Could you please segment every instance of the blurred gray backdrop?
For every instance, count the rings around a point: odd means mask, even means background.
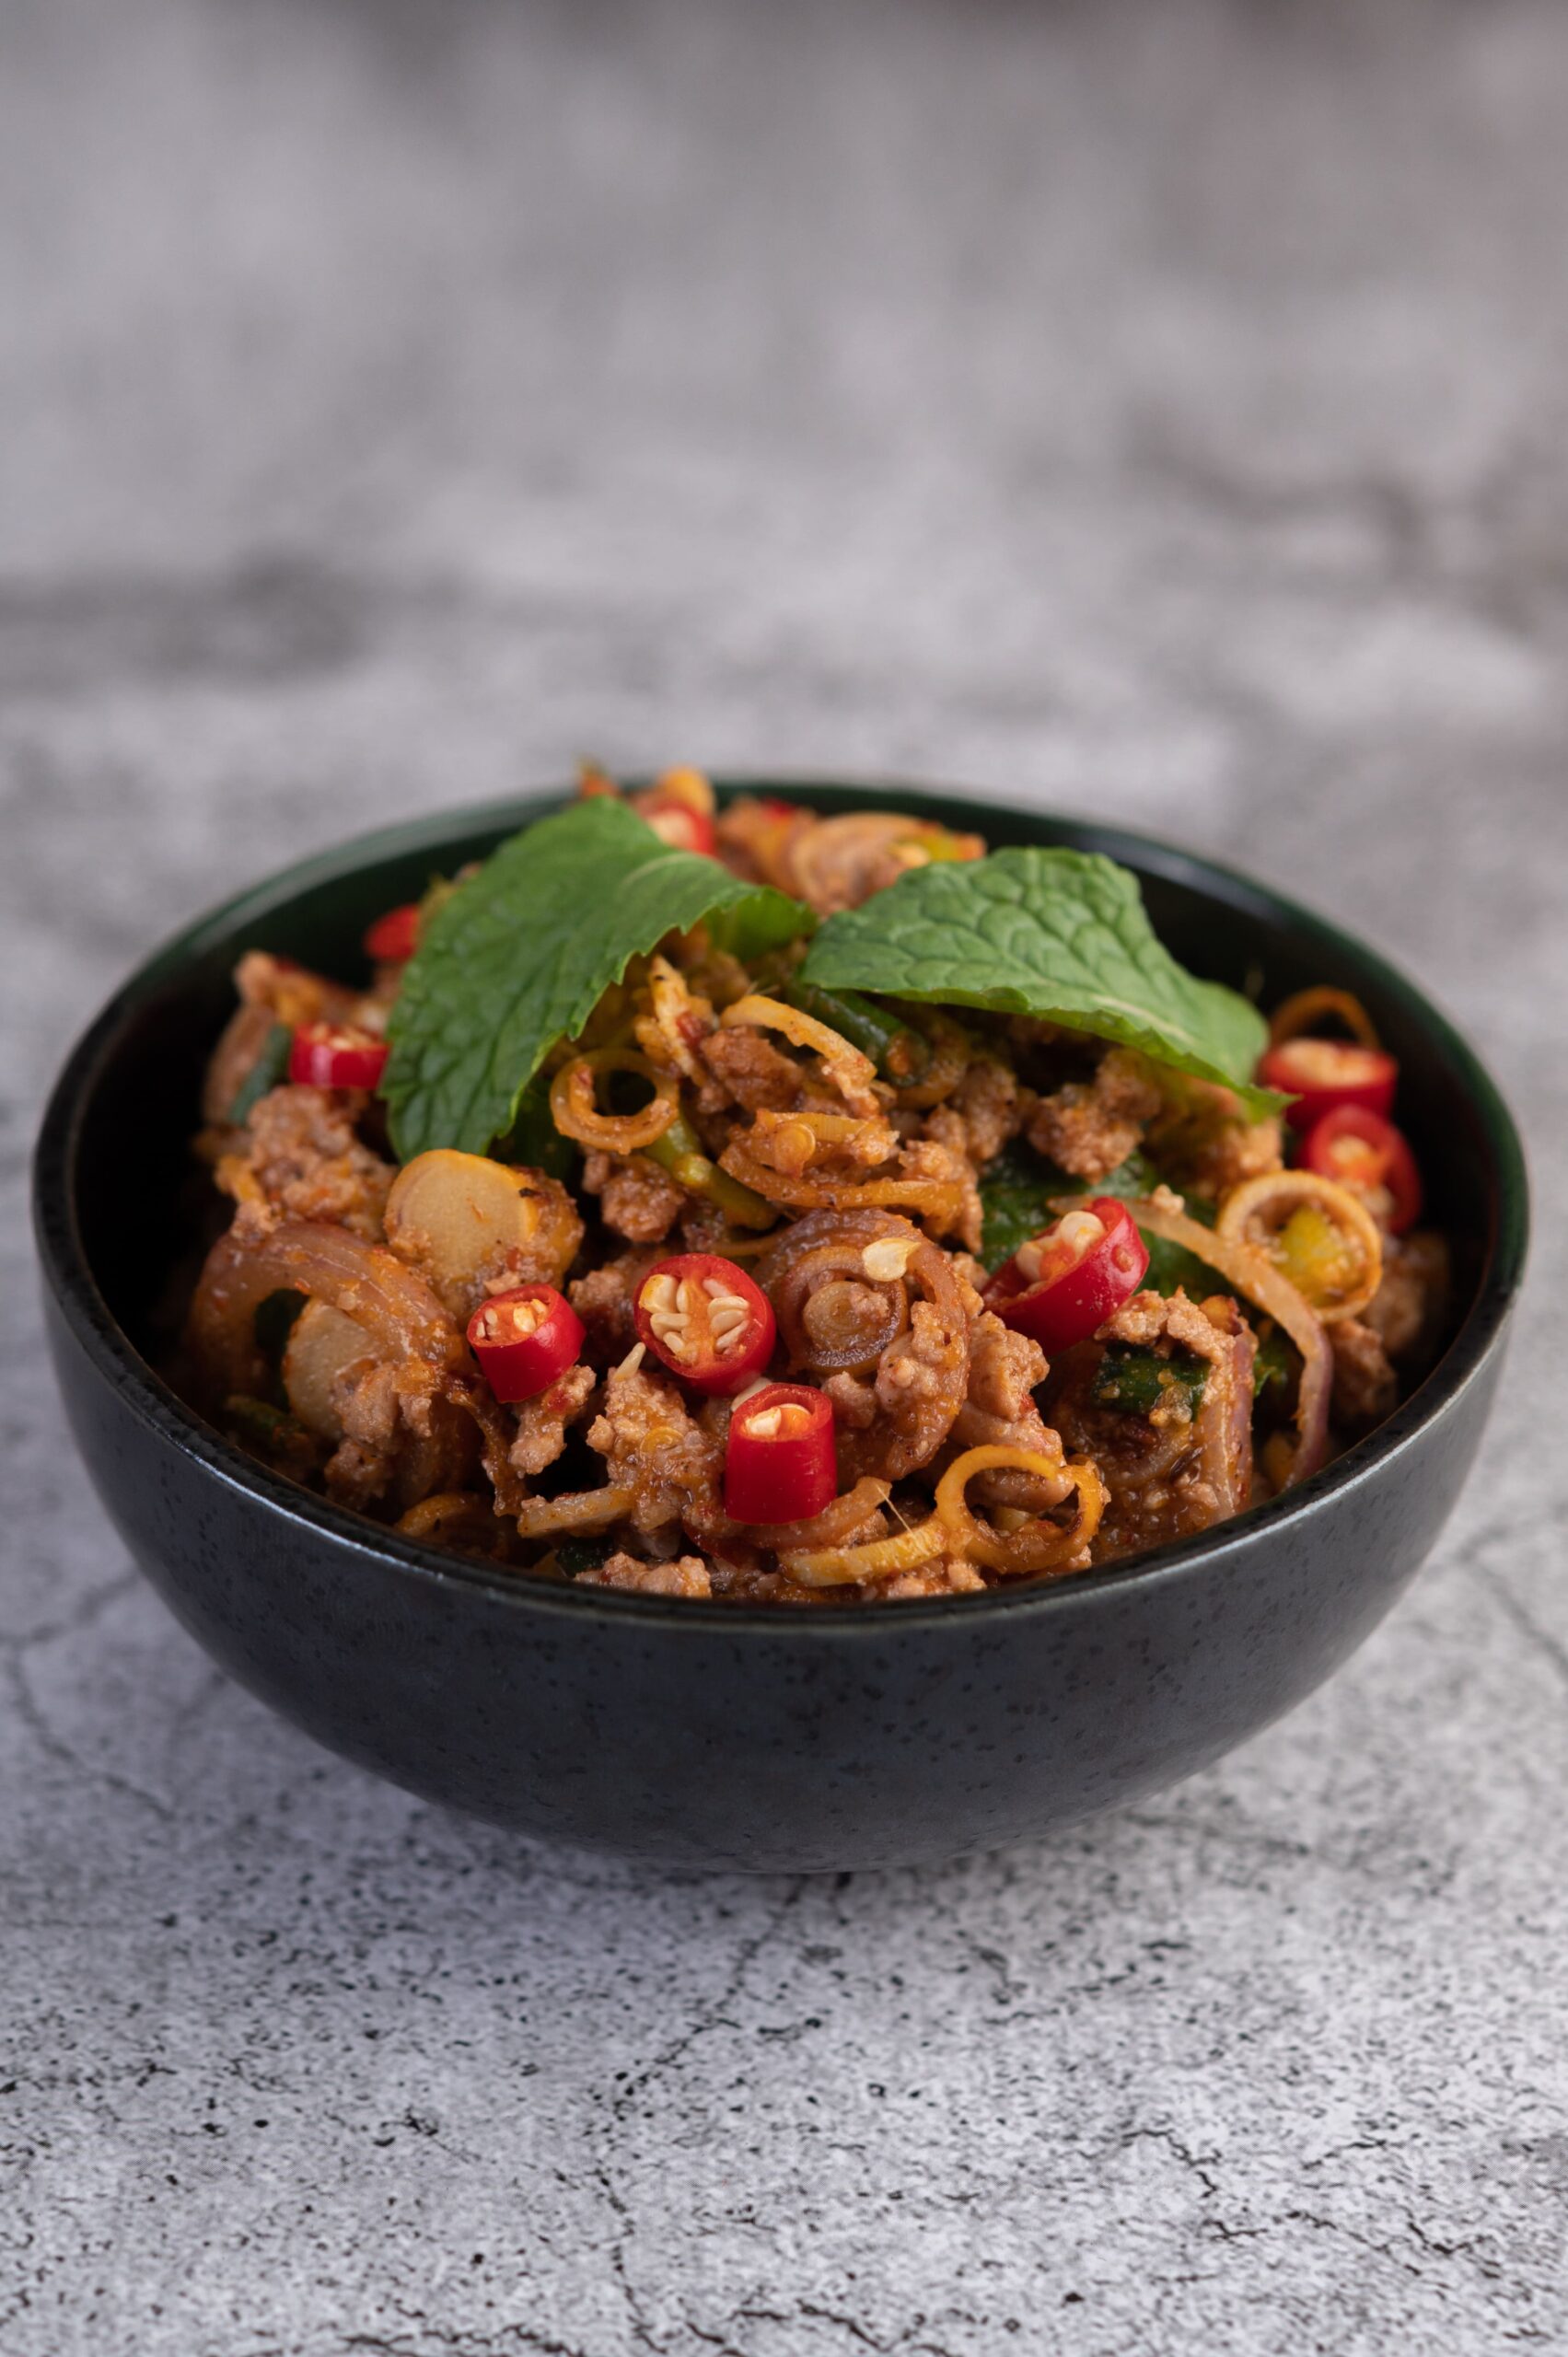
[[[1568,1483],[1560,1426],[1568,718],[1568,14],[1552,5],[1027,5],[1025,1],[5,0],[0,29],[0,933],[6,1506],[0,1608],[0,2338],[6,2357],[258,2357],[943,2353],[1477,2350],[1567,2338],[1568,2084],[1556,2001],[1568,1928]],[[216,1677],[135,1580],[83,1485],[40,1362],[20,1188],[39,1097],[73,1030],[154,939],[255,873],[373,821],[554,778],[584,749],[612,763],[897,769],[1146,824],[1248,865],[1379,937],[1469,1028],[1527,1116],[1544,1201],[1533,1293],[1492,1444],[1438,1561],[1356,1664],[1294,1719],[1175,1794],[1039,1851],[905,1876],[781,1883],[672,1880],[524,1846],[439,1815],[324,1758]]]

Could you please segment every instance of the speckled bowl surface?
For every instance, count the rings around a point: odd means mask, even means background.
[[[1372,950],[1247,878],[1146,837],[910,786],[776,779],[728,783],[839,809],[882,804],[981,829],[993,842],[1057,842],[1106,853],[1139,872],[1156,928],[1184,963],[1272,1001],[1322,979],[1357,991],[1402,1064],[1400,1109],[1429,1178],[1430,1214],[1454,1238],[1458,1281],[1454,1333],[1438,1365],[1395,1417],[1292,1496],[1124,1566],[1016,1592],[829,1612],[703,1605],[530,1582],[405,1541],[257,1467],[183,1405],[143,1355],[193,1217],[189,1149],[203,1060],[232,1004],[230,971],[241,949],[257,945],[352,979],[366,923],[561,801],[561,790],[373,833],[268,880],[189,928],[134,973],[72,1051],[48,1109],[35,1159],[35,1212],[52,1347],[71,1423],[91,1478],[125,1543],[182,1622],[223,1667],[322,1743],[417,1792],[535,1835],[682,1865],[828,1871],[933,1859],[1012,1843],[1151,1792],[1208,1763],[1299,1701],[1354,1649],[1411,1579],[1447,1516],[1479,1445],[1524,1260],[1528,1209],[1522,1152],[1508,1111],[1475,1056],[1425,997]]]

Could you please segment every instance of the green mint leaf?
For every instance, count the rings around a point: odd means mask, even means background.
[[[1252,1085],[1251,1074],[1268,1038],[1263,1019],[1246,999],[1220,984],[1196,979],[1177,963],[1152,932],[1135,876],[1101,855],[1032,846],[1005,848],[975,862],[915,868],[855,909],[833,914],[819,932],[802,970],[805,980],[827,989],[856,988],[901,998],[1036,1016],[1139,1051],[1155,1062],[1233,1088],[1254,1118],[1277,1109],[1287,1100]]]
[[[633,956],[652,951],[666,935],[707,919],[738,957],[752,958],[813,929],[812,912],[781,893],[741,881],[713,859],[666,845],[623,802],[600,795],[577,803],[514,836],[434,911],[406,970],[388,1029],[391,1051],[380,1092],[389,1105],[393,1143],[401,1160],[436,1146],[483,1153],[511,1128],[529,1083],[555,1042],[579,1033],[606,989],[621,978]]]

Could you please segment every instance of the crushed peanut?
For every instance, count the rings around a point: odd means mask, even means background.
[[[547,1306],[533,1299],[518,1303],[491,1303],[484,1307],[480,1321],[480,1333],[486,1342],[504,1343],[527,1338],[536,1331],[547,1314]]]
[[[878,1238],[864,1248],[861,1262],[865,1275],[875,1282],[891,1282],[903,1278],[910,1260],[919,1247],[919,1238],[895,1236]]]

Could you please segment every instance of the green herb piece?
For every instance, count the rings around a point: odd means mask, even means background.
[[[309,1434],[295,1416],[252,1395],[234,1394],[225,1401],[225,1415],[232,1435],[242,1446],[281,1469],[302,1479],[319,1463],[319,1452]]]
[[[1225,1287],[1215,1271],[1185,1248],[1144,1231],[1140,1231],[1149,1254],[1149,1267],[1143,1280],[1144,1288],[1156,1292],[1167,1298],[1182,1288],[1192,1301],[1200,1301]]]
[[[699,1137],[683,1113],[679,1113],[667,1130],[643,1152],[668,1171],[684,1190],[708,1199],[722,1212],[732,1225],[753,1230],[765,1230],[776,1225],[780,1213],[763,1198],[723,1171],[703,1153]]]
[[[275,1022],[266,1034],[258,1055],[229,1106],[228,1121],[236,1125],[243,1124],[257,1103],[287,1077],[294,1032],[288,1026]]]
[[[1196,1414],[1206,1388],[1208,1363],[1193,1353],[1179,1349],[1167,1358],[1150,1347],[1129,1343],[1111,1343],[1106,1347],[1089,1389],[1095,1405],[1146,1415],[1167,1400],[1180,1399],[1189,1417]]]
[[[1146,1196],[1162,1182],[1162,1174],[1146,1155],[1136,1148],[1123,1162],[1102,1178],[1091,1182],[1070,1177],[1057,1192],[1106,1196],[1129,1202]]]
[[[583,1148],[556,1130],[550,1107],[548,1083],[543,1074],[538,1074],[523,1092],[509,1130],[494,1141],[491,1149],[495,1158],[510,1165],[539,1170],[565,1183],[570,1180]]]
[[[977,1007],[1041,1018],[1139,1051],[1157,1063],[1232,1087],[1255,1118],[1277,1109],[1286,1099],[1251,1085],[1252,1071],[1268,1038],[1263,1018],[1247,1000],[1225,987],[1191,976],[1165,949],[1149,924],[1136,877],[1101,855],[1036,846],[1002,849],[978,861],[915,868],[855,909],[834,913],[819,931],[802,970],[805,980],[829,989],[857,988],[917,1001]]]
[[[1253,1371],[1254,1399],[1256,1407],[1282,1407],[1294,1388],[1301,1361],[1278,1326],[1269,1324],[1259,1339]]]
[[[598,795],[543,819],[506,842],[429,915],[388,1027],[391,1051],[382,1086],[400,1159],[439,1145],[482,1154],[514,1125],[531,1079],[556,1041],[580,1033],[604,992],[623,976],[632,958],[653,950],[664,936],[706,920],[718,945],[747,960],[813,929],[815,918],[804,906],[768,888],[747,884],[710,858],[668,846],[624,803]]]
[[[610,1550],[610,1542],[601,1539],[569,1538],[557,1542],[554,1551],[559,1567],[570,1578],[575,1578],[584,1572],[601,1567]]]
[[[799,1010],[836,1030],[870,1058],[882,1077],[899,1086],[917,1080],[929,1063],[931,1051],[926,1040],[892,1013],[855,992],[831,993],[797,979],[786,984],[778,994]]]
[[[986,1166],[978,1181],[982,1213],[982,1233],[980,1258],[987,1272],[993,1273],[1028,1240],[1040,1233],[1055,1216],[1050,1207],[1051,1198],[1076,1190],[1079,1184],[1016,1139]]]

